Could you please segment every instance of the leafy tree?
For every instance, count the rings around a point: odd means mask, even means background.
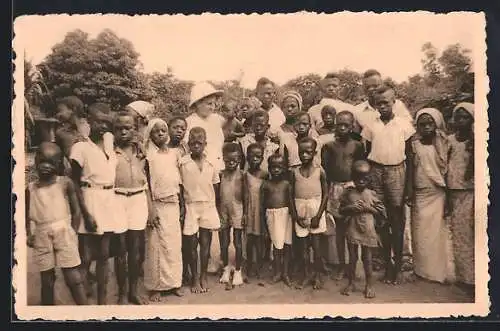
[[[84,103],[88,105],[94,102],[105,102],[110,104],[113,109],[118,109],[132,101],[139,99],[151,99],[151,94],[144,82],[144,77],[139,73],[140,65],[138,59],[139,55],[135,50],[131,42],[116,35],[113,31],[105,29],[94,39],[89,39],[88,34],[80,30],[69,32],[61,43],[57,44],[52,48],[52,52],[38,67],[44,76],[53,97],[57,98],[73,94],[81,98]]]

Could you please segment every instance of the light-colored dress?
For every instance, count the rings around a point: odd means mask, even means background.
[[[414,260],[414,272],[419,276],[429,280],[440,282],[444,282],[449,275],[447,265],[448,258],[447,253],[447,247],[448,233],[444,219],[445,193],[445,183],[444,178],[438,166],[437,153],[434,145],[424,145],[418,139],[412,142],[413,153],[414,175],[414,191],[411,228],[412,238],[412,249]]]
[[[449,145],[447,183],[449,190],[451,205],[451,226],[455,264],[456,280],[472,286],[475,282],[475,259],[474,254],[475,250],[474,229],[474,179],[465,180],[465,175],[470,156],[472,155],[466,150],[466,142],[459,142],[454,135],[450,135],[448,140]]]
[[[263,179],[254,176],[247,172],[245,174],[247,182],[248,189],[247,194],[248,203],[248,207],[246,223],[246,234],[257,235],[262,235],[263,229],[262,230],[261,207],[261,202],[260,189],[263,182]]]
[[[182,153],[179,148],[159,150],[155,153],[148,153],[147,157],[149,168],[153,201],[153,205],[157,212],[159,219],[159,226],[146,230],[146,254],[144,284],[147,290],[164,291],[181,287],[182,283],[182,253],[181,248],[182,240],[178,194],[180,190],[181,178],[178,165]]]

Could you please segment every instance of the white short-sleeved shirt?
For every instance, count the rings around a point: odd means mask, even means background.
[[[337,113],[345,110],[350,111],[354,113],[356,108],[352,105],[341,101],[336,99],[327,98],[323,98],[320,103],[313,106],[309,108],[308,112],[311,118],[312,126],[313,129],[318,129],[323,126],[323,122],[321,114],[322,108],[327,105],[334,107],[336,109]]]
[[[202,171],[189,154],[180,159],[180,168],[181,178],[184,189],[184,196],[186,203],[197,202],[211,202],[215,203],[215,194],[213,185],[220,183],[219,172],[206,157],[203,160]]]
[[[112,150],[107,152],[108,158],[102,149],[89,139],[85,141],[75,143],[71,150],[70,158],[78,163],[82,169],[81,181],[87,182],[91,184],[100,185],[114,185],[116,173],[117,160],[115,152]]]
[[[269,132],[272,134],[276,134],[280,129],[281,125],[285,123],[286,119],[286,118],[283,112],[277,105],[273,103],[271,108],[270,108],[268,112],[269,118],[269,126],[270,124]]]
[[[380,113],[374,108],[370,105],[368,101],[365,101],[355,107],[354,115],[356,120],[361,128],[371,123],[376,119],[380,117]],[[403,118],[407,120],[411,123],[413,123],[413,119],[409,111],[403,102],[399,100],[396,100],[393,106],[393,112],[395,116]]]
[[[198,114],[194,113],[186,118],[187,126],[187,132],[185,136],[186,144],[189,137],[189,131],[194,127],[201,127],[206,130],[207,138],[207,144],[205,149],[205,153],[208,160],[219,170],[223,169],[224,166],[222,158],[222,149],[224,142],[224,136],[222,128],[225,121],[223,117],[218,114],[213,113],[203,120]]]
[[[364,127],[360,135],[366,140],[371,142],[371,150],[367,159],[383,165],[397,165],[405,161],[406,157],[405,150],[406,142],[415,132],[413,125],[406,119],[402,117],[394,116],[392,120],[385,124],[383,122],[379,117]]]

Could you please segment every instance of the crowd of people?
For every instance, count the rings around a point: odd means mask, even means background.
[[[106,103],[94,103],[85,112],[83,103],[74,95],[58,100],[56,141],[40,143],[35,159],[38,181],[29,184],[26,192],[27,238],[41,273],[41,304],[54,305],[55,266],[60,267],[76,304],[87,304],[96,281],[98,305],[107,304],[109,258],[114,257],[119,303],[144,304],[148,301],[158,301],[163,294],[183,295],[182,286],[187,285],[194,294],[209,292],[207,273],[209,259],[221,259],[220,282],[232,286],[243,286],[248,281],[263,281],[262,266],[272,260],[273,275],[268,281],[300,289],[310,285],[315,289],[321,289],[326,274],[340,281],[347,278],[341,294],[348,295],[355,290],[356,267],[360,251],[365,277],[364,297],[375,298],[373,267],[375,257],[383,261],[385,283],[397,286],[404,281],[402,266],[405,223],[404,206],[410,206],[414,277],[442,283],[448,281],[447,228],[451,227],[456,283],[473,292],[474,285],[474,103],[459,103],[453,110],[454,133],[448,135],[441,111],[433,108],[419,109],[414,117],[396,96],[393,87],[384,83],[379,72],[369,69],[362,78],[367,100],[356,107],[340,101],[337,94],[341,82],[336,74],[328,73],[321,82],[323,99],[308,110],[302,109],[302,96],[296,91],[285,91],[276,105],[276,85],[266,77],[258,80],[254,96],[243,98],[235,105],[221,104],[222,93],[204,81],[193,86],[189,102],[190,115],[186,117],[150,118],[154,106],[144,101],[135,101],[119,112],[112,112]],[[220,257],[210,253],[213,231],[219,231]],[[141,297],[138,282],[142,276],[149,295],[148,300]],[[231,242],[235,251],[234,266],[229,260]],[[93,260],[96,264],[95,275],[89,271]]]

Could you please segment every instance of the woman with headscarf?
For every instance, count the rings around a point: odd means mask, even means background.
[[[443,283],[448,277],[447,263],[447,243],[448,235],[444,215],[446,197],[445,184],[445,177],[447,169],[447,139],[444,133],[444,120],[440,111],[433,108],[424,108],[417,112],[416,117],[417,132],[412,139],[412,159],[409,171],[412,175],[408,184],[412,205],[412,220],[411,224],[412,244],[414,263],[414,272],[417,277]]]
[[[455,269],[457,281],[468,289],[472,290],[475,282],[474,271],[475,271],[474,258],[474,167],[474,133],[473,129],[474,121],[474,104],[464,102],[458,104],[453,111],[453,120],[456,132],[448,137],[449,148],[448,149],[448,159],[447,182],[449,193],[449,204],[451,215],[451,227],[453,242],[453,246],[455,261]]]
[[[180,219],[182,202],[182,198],[180,189],[181,179],[178,166],[182,153],[181,149],[170,147],[168,143],[168,127],[166,122],[157,118],[150,120],[144,134],[144,143],[146,154],[146,172],[151,194],[152,206],[146,233],[146,252],[144,282],[146,289],[150,291],[150,301],[159,301],[162,292],[169,291],[177,295],[181,295],[183,265],[182,260],[182,240]]]

